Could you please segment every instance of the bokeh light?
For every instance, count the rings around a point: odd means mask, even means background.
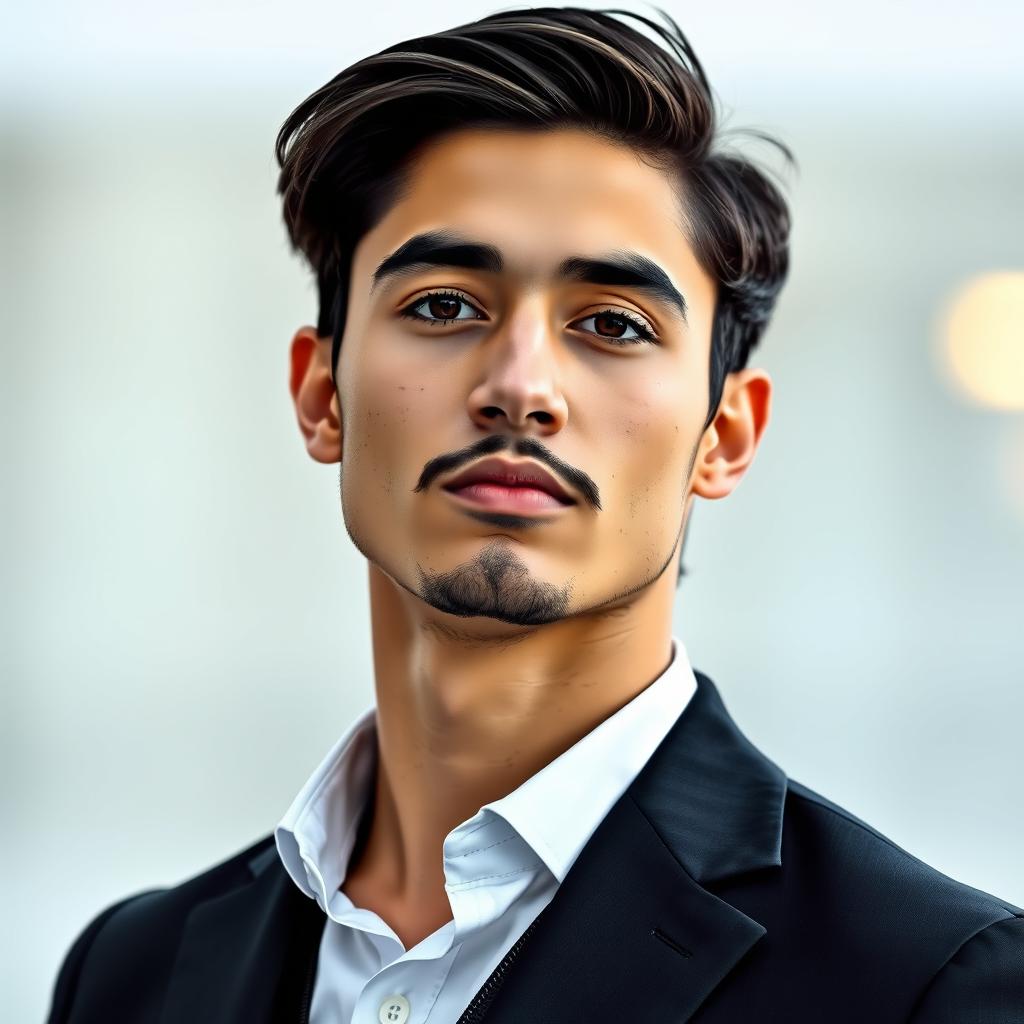
[[[953,297],[944,318],[946,365],[952,379],[962,392],[975,401],[993,408],[1007,410],[1024,410],[1024,271],[1003,271],[983,274],[970,279]]]

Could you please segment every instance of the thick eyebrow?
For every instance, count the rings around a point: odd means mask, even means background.
[[[650,259],[632,250],[616,250],[596,258],[577,255],[564,259],[556,269],[556,279],[610,286],[622,286],[636,289],[647,294],[669,308],[683,323],[687,323],[687,303],[664,270]],[[430,231],[413,236],[381,262],[372,275],[371,293],[387,278],[415,272],[427,267],[457,267],[499,273],[504,269],[502,252],[493,245],[472,241],[447,231]]]

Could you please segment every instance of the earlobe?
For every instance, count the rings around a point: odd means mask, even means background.
[[[737,487],[753,460],[770,417],[772,385],[770,376],[762,369],[749,369],[728,374],[716,416],[702,440],[693,475],[692,492],[712,501],[728,496]]]
[[[291,341],[289,387],[300,429],[305,439],[307,451],[317,461],[324,463],[340,463],[342,453],[340,408],[329,365],[331,343],[329,338],[320,338],[313,327],[305,326],[297,331]]]

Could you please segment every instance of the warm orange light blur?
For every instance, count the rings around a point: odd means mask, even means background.
[[[988,273],[971,279],[954,296],[946,313],[944,353],[949,374],[960,390],[976,402],[998,409],[1024,410],[1024,272],[1005,271]]]

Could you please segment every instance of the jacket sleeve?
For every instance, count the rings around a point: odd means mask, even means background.
[[[50,1010],[46,1024],[63,1024],[70,1020],[75,996],[84,963],[96,937],[109,919],[122,907],[143,894],[138,894],[128,897],[110,906],[97,915],[76,938],[60,966],[53,990]]]
[[[908,1024],[1024,1024],[1024,916],[1011,916],[983,928],[963,944],[941,968],[923,992],[910,1016]]]

